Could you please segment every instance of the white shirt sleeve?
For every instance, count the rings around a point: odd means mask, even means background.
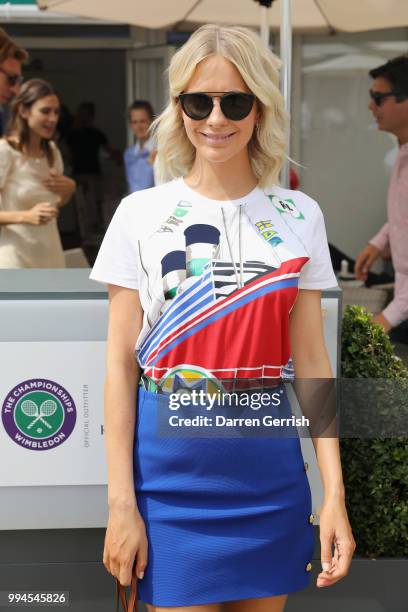
[[[299,281],[299,289],[325,289],[338,286],[337,280],[333,270],[329,250],[325,226],[323,214],[319,206],[317,204],[310,224],[307,229],[307,234],[304,238],[305,245],[309,254],[310,259],[302,268]]]
[[[140,264],[138,240],[135,224],[136,216],[132,208],[135,204],[124,199],[119,205],[112,219],[105,235],[89,279],[133,289],[138,289],[140,285]]]

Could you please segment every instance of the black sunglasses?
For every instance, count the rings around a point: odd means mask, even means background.
[[[392,90],[388,92],[382,92],[374,91],[370,89],[369,92],[371,98],[374,102],[376,106],[380,107],[384,99],[388,97],[395,96],[397,102],[401,102],[407,98],[407,95],[400,92],[394,91]]]
[[[207,118],[212,112],[214,105],[213,98],[219,98],[221,110],[225,117],[234,121],[238,121],[243,119],[248,116],[252,109],[255,98],[255,94],[240,92],[210,92],[197,92],[183,93],[178,96],[183,110],[187,116],[194,120],[201,120]]]
[[[14,86],[18,84],[19,86],[23,81],[24,76],[17,74],[11,74],[4,70],[4,69],[0,68],[0,72],[2,72],[6,77],[9,85],[13,87]]]

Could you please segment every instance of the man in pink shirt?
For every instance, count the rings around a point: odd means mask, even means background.
[[[370,75],[373,79],[369,107],[375,118],[379,129],[393,134],[398,138],[399,149],[389,185],[387,211],[388,220],[356,258],[355,271],[356,277],[362,280],[366,280],[370,267],[385,252],[390,251],[395,272],[394,299],[382,312],[374,317],[374,321],[381,324],[387,332],[404,321],[408,319],[408,55],[398,57],[371,71]]]

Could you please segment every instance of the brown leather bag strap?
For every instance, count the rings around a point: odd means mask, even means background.
[[[120,602],[122,605],[122,611],[127,611],[126,591],[125,590],[116,578],[116,612],[120,612],[119,607]]]
[[[137,612],[137,578],[135,574],[134,574],[132,578],[131,587],[128,605],[128,612],[132,612],[135,611]]]
[[[116,612],[119,612],[119,605],[121,602],[122,608],[122,612],[137,612],[137,578],[135,574],[133,574],[130,589],[129,600],[127,599],[126,588],[120,584],[119,580],[116,578]]]

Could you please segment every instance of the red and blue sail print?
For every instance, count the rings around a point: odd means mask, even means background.
[[[186,228],[184,232],[186,248],[169,252],[161,260],[165,306],[160,316],[138,348],[137,355],[140,364],[148,378],[159,385],[172,374],[195,370],[219,381],[261,379],[279,379],[290,357],[289,332],[289,314],[297,296],[300,271],[308,259],[307,255],[292,258],[280,263],[279,268],[264,261],[221,261],[217,258],[220,232],[215,226],[204,224],[195,224]],[[275,236],[273,244],[280,244]]]

